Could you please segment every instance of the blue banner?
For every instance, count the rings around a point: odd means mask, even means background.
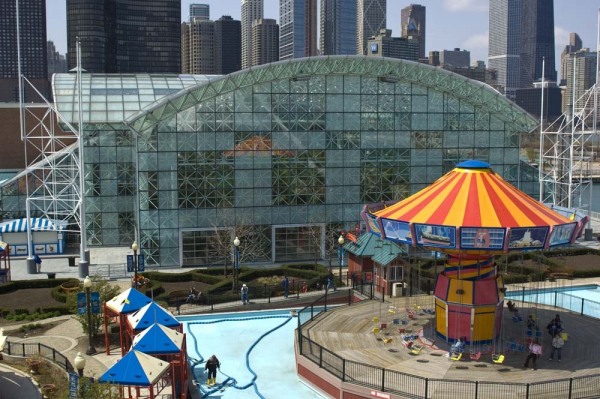
[[[100,297],[99,292],[91,292],[90,296],[91,302],[91,312],[94,314],[99,314],[100,312]]]
[[[86,312],[86,297],[84,292],[78,292],[77,295],[77,310],[78,314],[85,314]]]
[[[75,399],[77,398],[78,394],[78,387],[79,381],[78,383],[79,378],[78,374],[70,371],[69,376],[69,397]]]
[[[134,272],[134,266],[133,262],[134,258],[133,255],[128,255],[126,256],[127,262],[127,272]]]
[[[138,267],[137,267],[139,272],[143,272],[145,268],[145,259],[143,254],[138,254]]]

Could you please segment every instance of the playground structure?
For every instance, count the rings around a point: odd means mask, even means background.
[[[444,271],[437,276],[434,292],[435,302],[435,334],[447,342],[455,342],[461,338],[471,344],[493,343],[501,333],[504,297],[504,282],[494,263],[494,255],[512,251],[541,250],[572,243],[581,235],[588,220],[586,216],[573,212],[568,216],[565,207],[558,212],[533,199],[505,181],[484,162],[473,160],[460,163],[457,167],[423,190],[391,206],[367,206],[363,215],[371,232],[388,240],[441,252],[447,255]]]

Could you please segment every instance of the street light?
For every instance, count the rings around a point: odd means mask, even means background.
[[[91,310],[91,294],[92,280],[87,276],[86,276],[83,283],[85,289],[86,297],[86,310],[87,314],[88,336],[88,348],[86,352],[87,355],[91,355],[97,352],[93,345],[92,323]]]
[[[137,289],[137,285],[138,281],[137,277],[138,267],[137,257],[138,245],[136,241],[134,241],[131,246],[131,248],[133,251],[133,258],[134,274],[134,278],[132,282],[132,287]]]
[[[86,365],[86,360],[83,356],[81,352],[78,352],[74,360],[74,365],[78,372],[79,377],[83,377],[84,373],[84,369]]]
[[[240,250],[239,252],[240,241],[238,237],[236,236],[233,242],[235,251],[234,254],[234,274],[233,289],[237,289],[237,281],[239,272],[240,262]]]
[[[344,249],[343,247],[345,240],[344,241],[343,231],[338,239],[339,248],[338,246],[338,250],[339,270],[339,278],[340,286],[342,283],[342,271],[344,256]]]

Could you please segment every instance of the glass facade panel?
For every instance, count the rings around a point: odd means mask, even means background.
[[[188,89],[176,95],[155,101],[174,92],[165,77],[122,77],[113,88],[114,77],[95,76],[93,93],[86,84],[91,113],[103,113],[87,126],[85,143],[86,159],[85,170],[89,244],[94,245],[130,245],[138,222],[140,245],[149,266],[187,266],[223,264],[231,248],[216,250],[211,244],[221,229],[229,234],[244,224],[254,230],[239,238],[245,243],[244,262],[310,260],[324,255],[325,233],[333,228],[353,227],[360,222],[360,211],[365,203],[400,200],[423,188],[466,159],[479,159],[488,163],[514,185],[519,175],[519,133],[530,131],[535,122],[492,91],[464,82],[452,86],[453,74],[424,65],[351,56],[346,58],[315,57],[290,63],[271,64],[223,77],[197,79],[176,87]],[[55,80],[58,110],[70,114],[75,99],[73,75],[65,74]],[[1,187],[2,212],[19,214],[25,190],[16,183]],[[413,71],[423,67],[431,76],[421,83],[422,75]],[[124,116],[136,131],[135,136],[121,123]],[[153,103],[152,115],[139,109]],[[309,78],[297,79],[299,69]],[[215,84],[216,79],[228,80],[227,84]],[[394,77],[383,82],[380,76]]]

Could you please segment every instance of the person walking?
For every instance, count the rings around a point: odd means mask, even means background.
[[[288,299],[289,289],[289,280],[286,274],[284,277],[282,281],[282,285],[284,292],[284,298]]]
[[[334,290],[332,291],[336,291],[336,288],[334,282],[334,276],[332,271],[330,269],[327,279],[326,293],[331,287]]]
[[[542,347],[537,338],[530,344],[529,349],[530,351],[528,356],[523,367],[528,368],[530,359],[532,363],[533,370],[537,370],[537,364],[536,362],[538,358],[542,355]]]
[[[207,382],[207,386],[215,385],[216,383],[216,373],[218,368],[220,371],[220,362],[217,357],[213,354],[207,361],[205,365],[205,370],[208,370]]]
[[[552,342],[552,348],[549,360],[552,361],[555,353],[557,354],[557,358],[558,362],[561,362],[561,354],[562,348],[564,345],[564,340],[561,335],[562,334],[557,334],[553,337]]]
[[[244,305],[249,303],[249,290],[246,284],[243,284],[242,288],[241,289],[241,300]]]
[[[41,258],[37,255],[39,254],[34,254],[34,261],[36,265],[36,272],[40,274],[42,261]]]

